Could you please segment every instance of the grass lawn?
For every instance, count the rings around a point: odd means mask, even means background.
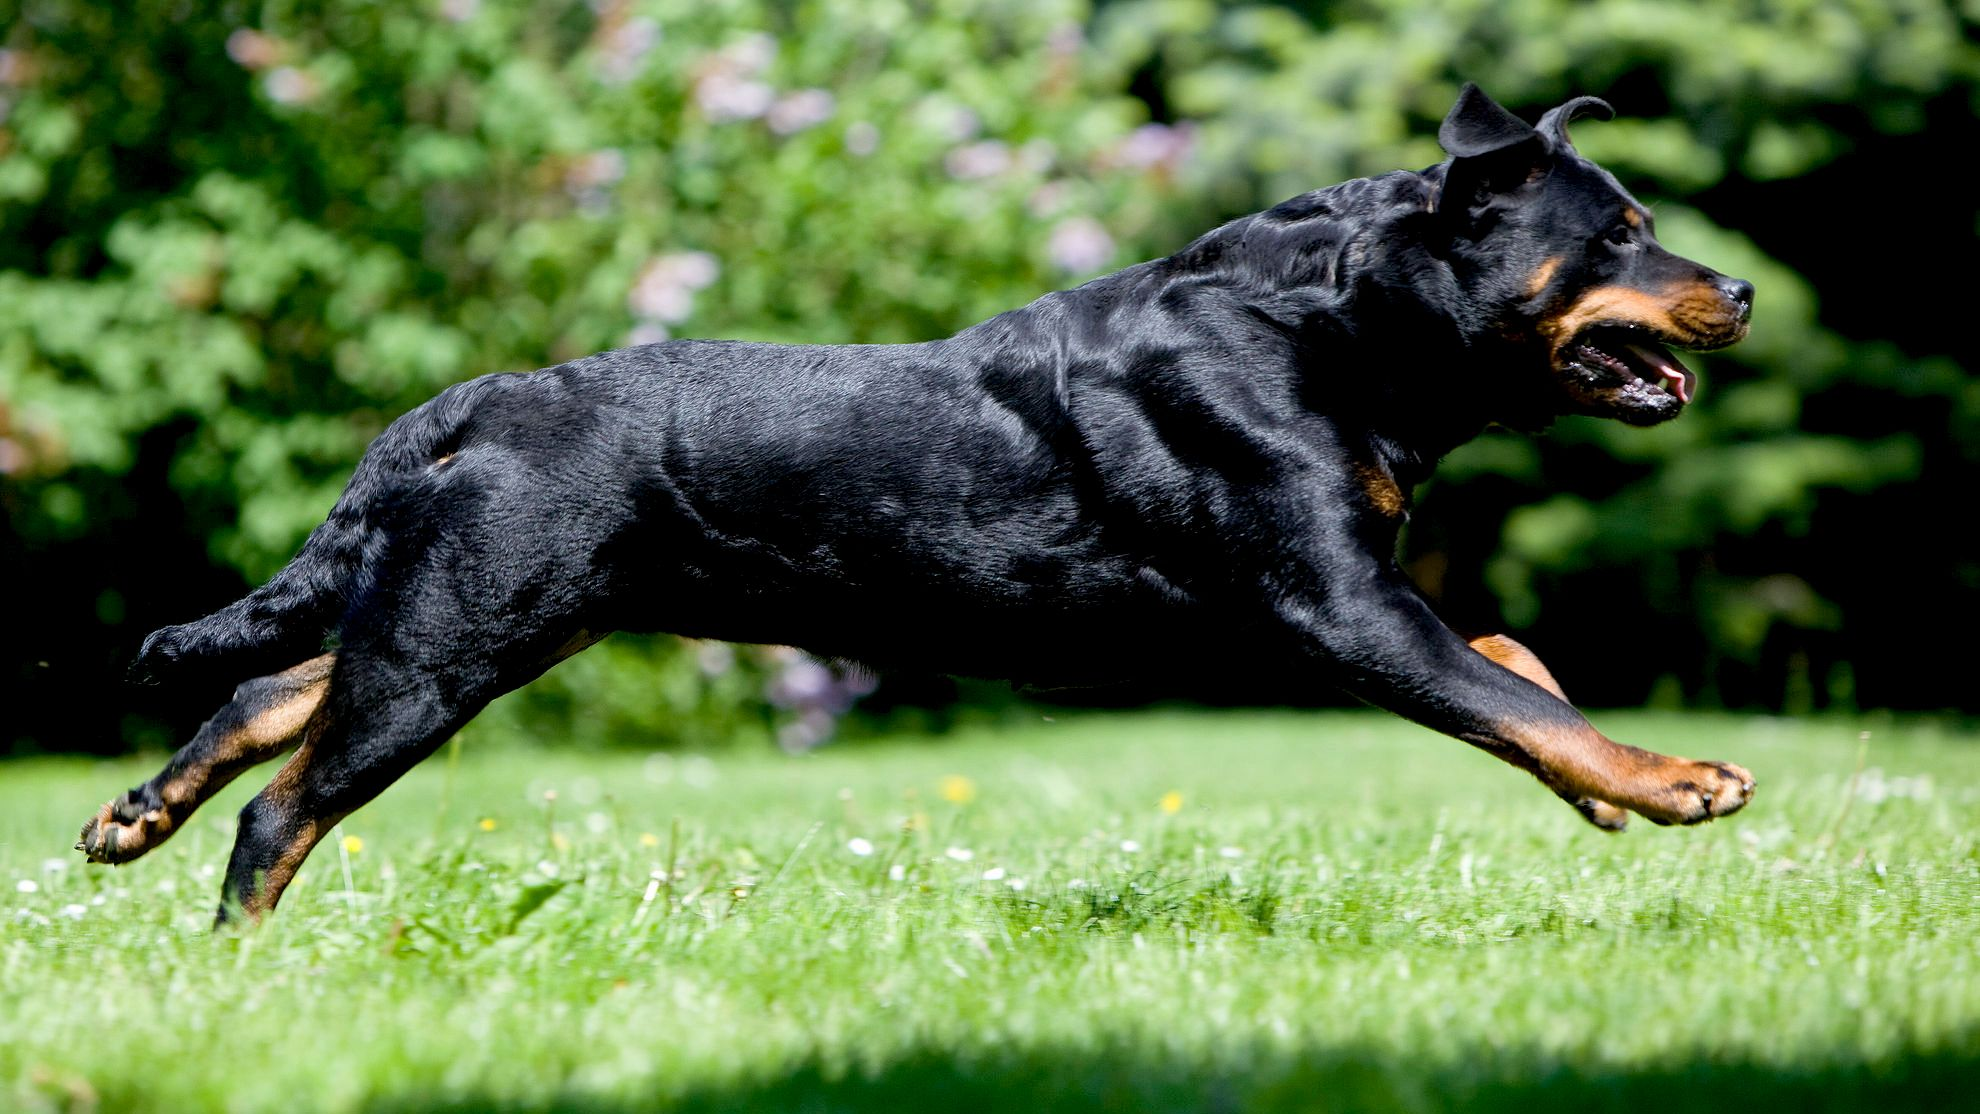
[[[0,1108],[22,1110],[1185,1110],[1609,1110],[1775,1106],[1796,1110],[1973,1109],[1980,1092],[1980,739],[1926,726],[1860,724],[1612,714],[1597,723],[1631,743],[1748,765],[1761,791],[1743,815],[1700,828],[1597,833],[1523,774],[1452,742],[1376,714],[1154,713],[1039,717],[1029,725],[829,748],[798,760],[758,753],[705,757],[466,748],[441,755],[343,825],[260,932],[215,938],[207,930],[235,810],[251,786],[237,786],[158,853],[125,868],[85,868],[69,843],[99,801],[152,772],[152,763],[35,760],[0,765]]]

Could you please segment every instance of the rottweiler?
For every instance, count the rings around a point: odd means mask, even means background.
[[[1545,666],[1510,637],[1454,634],[1400,569],[1394,555],[1412,495],[1440,457],[1492,424],[1534,430],[1565,414],[1651,425],[1679,416],[1698,388],[1671,348],[1719,349],[1746,333],[1754,288],[1663,249],[1648,210],[1569,143],[1570,120],[1613,110],[1592,96],[1569,100],[1530,125],[1467,84],[1438,132],[1446,161],[1319,189],[1213,230],[1183,248],[923,344],[831,346],[673,340],[455,385],[392,423],[371,445],[327,519],[269,583],[210,616],[150,634],[132,669],[137,680],[237,684],[233,697],[157,777],[102,806],[76,845],[94,862],[126,863],[162,843],[207,798],[251,765],[296,750],[240,815],[219,916],[261,918],[330,829],[439,747],[489,702],[616,630],[793,645],[827,658],[1056,686],[1242,670],[1330,685],[1521,766],[1601,829],[1620,830],[1632,811],[1660,824],[1694,824],[1738,811],[1755,789],[1740,766],[1660,755],[1608,740],[1571,707]]]

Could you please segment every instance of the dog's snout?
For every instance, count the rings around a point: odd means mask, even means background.
[[[1715,283],[1723,296],[1737,305],[1741,321],[1750,317],[1754,292],[1754,285],[1748,281],[1724,276],[1720,276]]]

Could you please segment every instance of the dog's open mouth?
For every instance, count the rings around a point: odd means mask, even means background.
[[[1631,327],[1606,325],[1587,328],[1571,342],[1564,354],[1567,361],[1591,370],[1605,371],[1616,377],[1625,391],[1660,391],[1675,397],[1681,405],[1689,403],[1696,389],[1696,375],[1679,360],[1667,346],[1647,331]]]

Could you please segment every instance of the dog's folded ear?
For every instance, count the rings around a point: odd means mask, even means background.
[[[1466,84],[1439,130],[1439,142],[1453,158],[1447,171],[1437,207],[1458,216],[1474,214],[1495,196],[1515,189],[1550,164],[1551,150],[1547,136],[1497,103],[1471,82]]]
[[[1594,116],[1603,120],[1613,119],[1615,109],[1607,101],[1591,96],[1581,96],[1572,99],[1544,114],[1537,126],[1537,130],[1548,138],[1557,148],[1571,147],[1567,125],[1580,116]]]

